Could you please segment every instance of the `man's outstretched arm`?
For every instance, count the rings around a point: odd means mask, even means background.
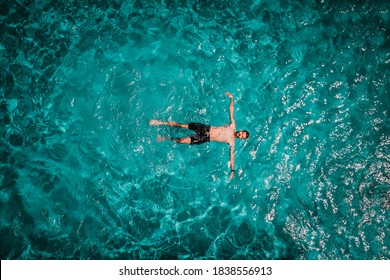
[[[230,148],[230,166],[231,170],[230,174],[230,178],[231,180],[234,176],[235,171],[234,166],[234,145],[231,145]]]
[[[231,93],[227,92],[226,93],[226,97],[227,95],[230,99],[230,104],[229,108],[230,114],[230,122],[233,123],[235,122],[234,117],[234,99]]]

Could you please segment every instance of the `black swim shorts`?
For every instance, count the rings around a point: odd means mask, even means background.
[[[189,123],[188,128],[191,130],[196,131],[194,132],[198,133],[191,137],[191,141],[190,144],[192,145],[196,144],[200,144],[211,141],[210,140],[210,125],[206,125],[199,123]]]

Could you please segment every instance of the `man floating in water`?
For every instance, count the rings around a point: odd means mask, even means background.
[[[235,171],[234,166],[234,154],[235,142],[236,138],[245,139],[249,138],[249,132],[244,130],[236,131],[236,123],[234,117],[234,99],[231,93],[227,92],[226,94],[230,99],[230,104],[229,108],[230,112],[230,124],[223,126],[212,126],[199,123],[195,123],[183,124],[178,123],[169,121],[165,121],[151,120],[149,125],[165,125],[179,127],[195,131],[197,133],[191,137],[177,138],[171,138],[159,137],[157,140],[159,141],[170,140],[177,142],[176,143],[193,145],[213,141],[226,143],[230,145],[230,166],[231,170],[230,175],[230,179],[232,179]]]

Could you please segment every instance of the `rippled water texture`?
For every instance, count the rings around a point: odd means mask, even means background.
[[[390,259],[390,120],[389,116],[390,14],[388,1],[294,1],[290,0],[248,1],[141,0],[131,1],[0,1],[0,184],[0,258],[5,259]],[[229,150],[227,144],[215,143],[193,146],[154,141],[158,135],[174,137],[189,135],[186,131],[176,128],[148,126],[151,119],[198,122],[220,125],[229,122],[228,101],[224,91],[231,91],[235,97],[237,129],[248,129],[251,135],[247,141],[236,141],[236,177],[229,182]]]

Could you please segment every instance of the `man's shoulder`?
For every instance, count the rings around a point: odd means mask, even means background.
[[[229,130],[235,131],[236,129],[235,123],[231,123],[229,124],[218,126],[210,126],[210,129],[215,131],[219,130],[217,131],[231,131]]]

